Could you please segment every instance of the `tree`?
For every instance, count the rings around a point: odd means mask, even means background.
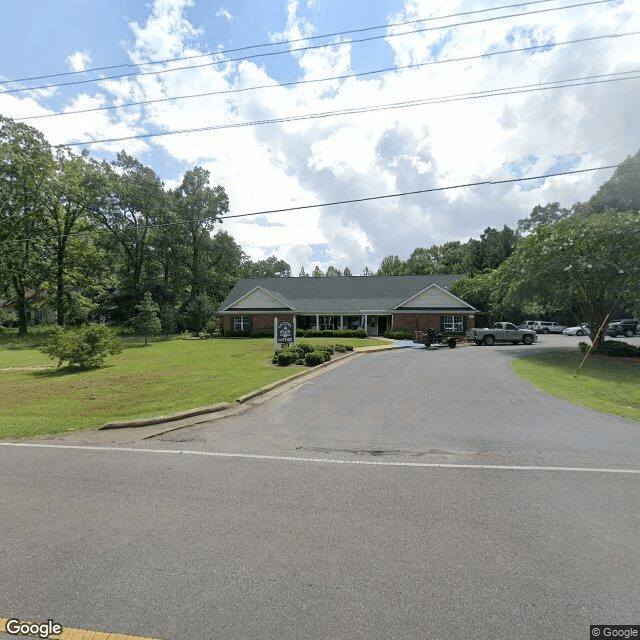
[[[186,172],[180,186],[169,194],[176,214],[176,220],[179,224],[182,232],[186,237],[186,244],[188,248],[188,259],[186,265],[190,273],[190,300],[205,292],[206,288],[207,272],[205,260],[205,254],[210,238],[210,233],[213,229],[215,224],[229,210],[229,200],[223,187],[219,186],[212,189],[209,185],[209,172],[201,167],[197,167]]]
[[[38,274],[34,267],[43,259],[43,239],[46,229],[45,223],[51,196],[51,184],[54,168],[53,158],[49,145],[41,133],[28,126],[0,116],[0,275],[5,281],[5,287],[11,290],[16,300],[19,334],[27,335],[27,289],[36,289],[39,283]]]
[[[554,202],[543,205],[536,205],[532,210],[529,217],[518,220],[517,230],[521,233],[527,233],[533,231],[539,224],[552,224],[570,215],[570,210],[560,206],[559,202]]]
[[[341,277],[342,273],[338,269],[331,265],[327,268],[327,270],[325,274],[326,277]]]
[[[363,270],[361,275],[364,276],[373,276],[374,274],[369,268],[368,266],[365,266]]]
[[[97,368],[103,364],[108,354],[117,355],[124,349],[120,340],[113,330],[101,325],[91,325],[80,329],[65,329],[60,327],[49,337],[45,346],[40,348],[40,351],[58,360],[57,367],[61,366],[63,362],[68,362],[70,366],[74,366],[82,369]]]
[[[285,260],[277,259],[274,255],[266,259],[254,262],[248,261],[244,267],[244,276],[256,278],[273,277],[291,277],[291,267]]]
[[[349,267],[345,267],[343,271],[343,276],[346,277],[352,276],[352,273]]]
[[[536,300],[553,308],[578,309],[582,319],[592,328],[592,340],[596,349],[604,339],[604,333],[595,334],[605,324],[609,314],[622,299],[637,298],[640,285],[640,213],[610,211],[599,215],[585,216],[575,215],[561,220],[552,225],[540,225],[528,236],[521,240],[506,266],[505,271],[511,273],[507,302],[520,303]]]
[[[383,259],[380,267],[376,273],[377,276],[383,276],[402,275],[406,273],[405,263],[396,255],[390,255]]]
[[[640,211],[640,150],[633,156],[627,157],[616,169],[612,177],[601,185],[597,192],[590,199],[587,204],[587,212],[600,213],[612,209],[620,211]]]
[[[146,292],[142,302],[136,306],[137,314],[135,320],[135,324],[136,328],[140,334],[144,335],[145,341],[145,346],[148,342],[148,336],[157,334],[163,329],[158,315],[160,311],[158,304],[153,301],[152,296],[150,292]]]
[[[316,265],[312,273],[312,277],[324,277],[324,274],[318,265]]]
[[[304,268],[302,266],[299,272],[298,277],[309,277]]]

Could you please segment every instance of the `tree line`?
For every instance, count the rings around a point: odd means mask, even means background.
[[[59,326],[100,318],[120,324],[134,317],[136,307],[149,291],[158,305],[165,330],[185,329],[201,330],[240,277],[291,276],[290,265],[274,257],[252,262],[226,231],[212,232],[230,206],[223,186],[211,186],[209,172],[198,166],[186,172],[179,187],[167,190],[155,171],[123,151],[111,162],[98,162],[85,153],[78,155],[65,148],[53,149],[38,130],[0,115],[0,300],[9,301],[15,312],[20,334],[26,334],[29,298],[35,290],[41,297],[40,303],[55,309]]]
[[[86,152],[78,155],[65,148],[52,148],[38,130],[0,115],[0,300],[11,301],[21,334],[26,333],[30,294],[36,290],[45,304],[55,309],[59,326],[101,318],[119,324],[132,320],[146,296],[154,299],[164,332],[203,330],[240,277],[291,277],[291,266],[276,256],[252,262],[229,234],[215,229],[229,209],[229,200],[223,186],[211,186],[209,173],[199,166],[187,171],[178,187],[168,190],[154,171],[123,151],[112,162],[93,160]],[[640,152],[625,160],[589,200],[566,209],[556,202],[537,206],[513,228],[486,228],[479,238],[415,248],[406,261],[395,255],[386,256],[375,273],[365,266],[362,276],[411,275],[453,273],[465,276],[453,286],[454,293],[493,317],[526,313],[536,317],[572,313],[578,318],[599,324],[613,309],[639,315],[640,233]],[[302,267],[298,277],[352,276],[350,268],[316,267],[309,274]]]

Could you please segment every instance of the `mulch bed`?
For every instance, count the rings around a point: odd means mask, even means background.
[[[640,364],[640,357],[618,357],[608,356],[604,354],[594,353],[589,354],[589,358],[607,361],[624,362],[635,364]]]

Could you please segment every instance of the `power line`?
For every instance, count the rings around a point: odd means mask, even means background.
[[[251,212],[249,213],[226,215],[219,218],[220,222],[230,219],[289,212],[345,205],[408,196],[481,186],[492,186],[504,184],[532,181],[562,176],[614,169],[624,165],[640,166],[640,163],[630,163],[625,161],[624,163],[549,173],[533,176],[496,180],[487,179],[478,181],[423,189],[335,201]],[[28,239],[29,241],[36,240],[53,240],[90,234],[112,232],[111,228],[78,231],[66,234],[49,236],[35,236]],[[182,226],[182,221],[152,225],[147,225],[145,229],[158,229],[177,226]],[[0,245],[13,244],[25,242],[25,238],[0,241]]]
[[[421,106],[507,95],[521,94],[545,90],[582,86],[629,80],[640,79],[640,74],[640,69],[629,71],[570,79],[551,81],[544,83],[488,90],[394,103],[364,107],[360,107],[309,114],[244,122],[233,123],[147,133],[111,138],[87,140],[54,145],[54,148],[84,146],[95,144],[119,142],[137,139],[146,139],[193,133],[275,124],[321,119],[331,117],[369,113],[397,109],[411,108]]]
[[[200,68],[265,57],[270,57],[290,53],[289,49],[280,51],[270,52],[212,61],[196,65],[185,66],[146,72],[135,72],[89,79],[60,83],[54,83],[24,88],[7,89],[0,91],[0,94],[7,94],[93,83],[125,78],[164,74],[179,71],[192,70]],[[525,13],[517,13],[471,21],[463,22],[396,33],[385,34],[341,42],[301,47],[291,51],[296,52],[348,45],[376,40],[415,34],[483,23],[515,17],[524,17],[536,14],[606,3],[611,0],[589,0],[589,1],[571,5],[537,10]]]
[[[499,6],[477,10],[461,12],[426,18],[419,18],[407,21],[373,26],[287,40],[248,45],[236,48],[224,49],[211,53],[191,55],[137,63],[126,63],[106,65],[77,71],[70,71],[6,80],[5,83],[34,81],[49,78],[71,76],[112,69],[132,67],[137,67],[204,58],[215,54],[219,55],[260,48],[291,44],[345,35],[353,33],[361,33],[378,29],[395,27],[457,17],[532,5],[545,4],[557,0],[531,0],[531,1]]]
[[[599,35],[558,42],[548,42],[543,44],[513,49],[506,49],[468,56],[397,66],[350,74],[345,74],[323,78],[293,81],[279,84],[269,84],[184,95],[138,101],[114,105],[28,116],[13,119],[18,122],[30,120],[97,112],[182,100],[232,94],[264,89],[281,88],[305,84],[318,83],[368,76],[454,62],[468,61],[487,58],[500,55],[533,51],[547,48],[588,42],[605,39],[625,37],[640,34],[640,30],[631,32]]]

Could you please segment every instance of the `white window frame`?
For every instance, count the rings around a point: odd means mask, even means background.
[[[233,331],[250,331],[251,321],[250,316],[233,316]]]
[[[464,325],[464,320],[463,316],[443,316],[443,327],[445,332],[458,333],[462,333]]]

